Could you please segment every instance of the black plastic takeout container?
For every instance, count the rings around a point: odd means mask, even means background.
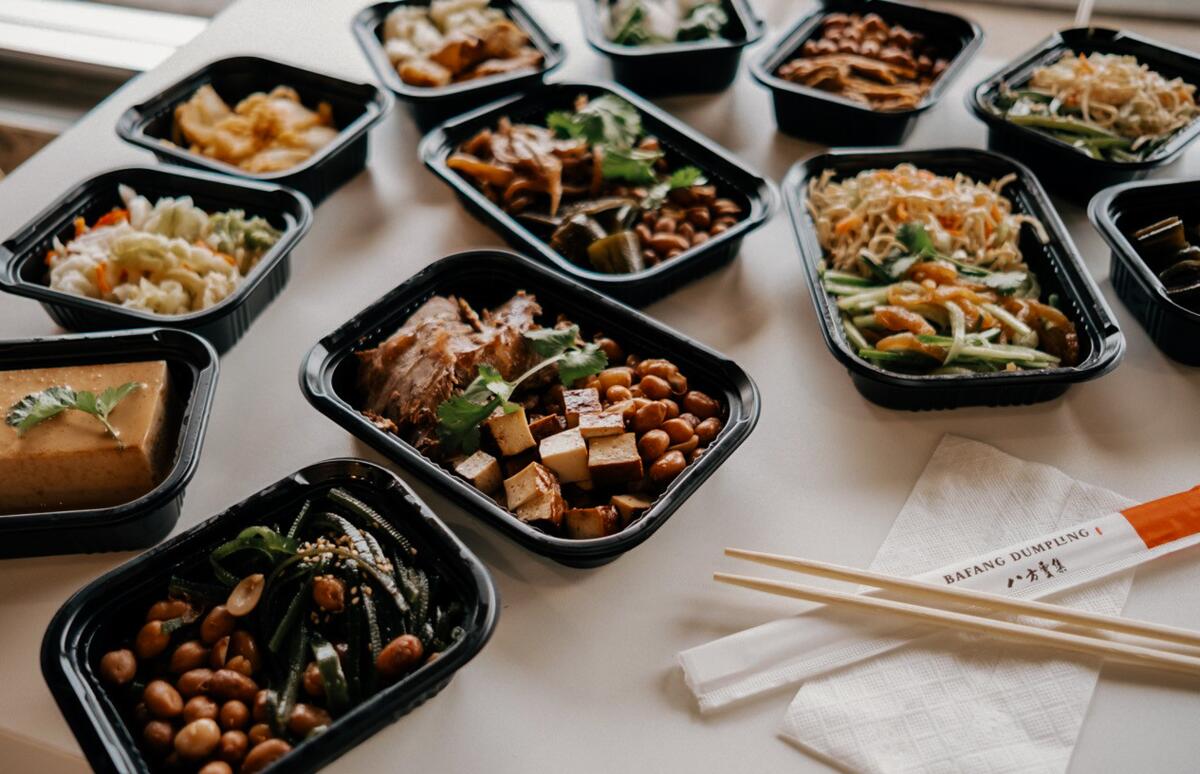
[[[819,8],[803,17],[751,66],[753,77],[771,91],[776,119],[780,130],[790,135],[824,141],[836,145],[898,145],[909,135],[920,115],[935,105],[972,58],[982,41],[983,33],[978,24],[956,15],[886,0],[824,0]],[[776,75],[778,68],[796,56],[804,43],[819,32],[822,21],[828,14],[839,13],[878,13],[888,24],[900,24],[912,31],[924,34],[930,42],[936,44],[950,64],[934,82],[917,107],[899,111],[879,111],[834,93],[793,83]]]
[[[117,123],[117,133],[122,139],[153,152],[159,160],[297,188],[317,204],[365,168],[368,146],[368,130],[382,119],[391,106],[392,98],[374,85],[355,83],[280,62],[251,56],[238,56],[213,62],[177,82],[153,97],[126,110]],[[303,104],[314,109],[321,101],[332,105],[334,121],[339,133],[335,139],[304,162],[288,169],[269,173],[250,173],[236,166],[203,156],[173,142],[174,109],[206,84],[210,84],[231,108],[253,92],[268,92],[280,84],[297,90]]]
[[[301,386],[307,398],[320,411],[384,455],[413,472],[457,501],[462,507],[532,551],[569,566],[589,567],[607,563],[649,538],[747,437],[759,419],[759,392],[750,378],[739,366],[714,351],[636,311],[515,254],[495,249],[459,253],[437,261],[379,299],[319,342],[308,355],[301,371]],[[552,323],[561,312],[578,324],[586,337],[600,330],[631,352],[646,357],[670,357],[698,388],[719,399],[727,409],[726,426],[698,461],[688,466],[640,519],[616,535],[580,541],[549,535],[525,524],[486,495],[426,457],[402,439],[375,426],[360,412],[356,384],[357,360],[354,353],[373,346],[392,335],[420,305],[433,296],[453,294],[470,302],[478,312],[504,302],[520,289],[532,293],[543,307],[543,322]]]
[[[396,475],[367,461],[337,458],[312,465],[261,490],[236,505],[99,578],[72,596],[51,620],[41,644],[42,674],[93,770],[100,772],[147,772],[151,771],[119,709],[96,674],[100,657],[136,632],[149,605],[165,596],[169,579],[179,568],[207,563],[206,551],[237,535],[240,530],[280,510],[297,507],[307,496],[341,486],[380,511],[414,543],[422,560],[454,588],[464,601],[466,635],[432,661],[334,721],[322,734],[313,735],[269,768],[271,772],[314,772],[374,733],[416,708],[444,688],[454,674],[480,651],[492,633],[499,613],[497,591],[485,567]]]
[[[531,254],[574,279],[635,306],[646,305],[735,259],[745,235],[764,223],[774,211],[777,197],[773,183],[741,164],[730,152],[705,138],[640,97],[615,84],[570,82],[551,84],[531,94],[499,102],[449,121],[426,135],[420,146],[420,154],[425,164],[454,190],[470,212],[500,233],[510,245]],[[448,167],[447,160],[457,147],[482,129],[493,128],[503,115],[517,122],[544,124],[547,112],[572,108],[575,98],[582,93],[592,98],[611,93],[633,104],[641,113],[645,132],[656,137],[675,166],[694,165],[702,170],[710,183],[718,186],[719,195],[731,197],[741,205],[746,217],[722,234],[674,258],[636,274],[609,274],[582,267],[561,256],[544,241],[480,192],[471,181]]]
[[[1171,358],[1188,365],[1200,366],[1200,313],[1184,307],[1168,296],[1162,283],[1141,257],[1132,240],[1133,232],[1172,215],[1180,216],[1191,230],[1200,219],[1200,179],[1163,182],[1146,181],[1129,183],[1107,189],[1094,197],[1089,206],[1089,217],[1111,249],[1110,277],[1117,294],[1142,325],[1158,347]]]
[[[542,83],[545,77],[561,65],[565,57],[561,41],[549,34],[522,0],[492,0],[490,6],[502,10],[529,35],[531,44],[544,55],[542,68],[526,70],[434,88],[417,87],[404,83],[383,49],[383,24],[388,14],[399,6],[429,6],[429,0],[391,0],[366,7],[356,15],[352,25],[355,37],[379,79],[397,98],[408,106],[419,128],[424,131],[441,121],[505,96],[534,88]]]
[[[605,33],[606,23],[601,17],[597,0],[577,0],[582,26],[589,45],[611,61],[614,79],[636,92],[647,96],[716,92],[726,89],[736,78],[743,50],[762,38],[764,26],[747,0],[721,0],[729,20],[722,38],[707,40],[633,46],[613,43]]]
[[[1144,161],[1120,162],[1094,158],[1039,130],[1010,123],[989,107],[1002,85],[1019,87],[1028,81],[1034,69],[1054,63],[1069,49],[1077,54],[1103,53],[1135,56],[1139,61],[1168,78],[1181,77],[1187,82],[1200,85],[1200,57],[1191,52],[1157,43],[1132,33],[1101,28],[1074,28],[1055,33],[969,91],[966,96],[969,109],[988,126],[988,148],[1011,155],[1031,167],[1052,191],[1083,204],[1100,189],[1116,184],[1144,178],[1156,169],[1176,161],[1184,150],[1200,133],[1200,120],[1194,119]]]
[[[68,330],[89,331],[124,328],[169,327],[191,331],[209,340],[221,353],[235,345],[253,321],[284,288],[290,275],[290,253],[312,224],[312,207],[304,196],[279,185],[249,181],[171,166],[137,166],[110,170],[83,181],[45,209],[0,246],[0,289],[39,301],[55,322]],[[236,208],[265,218],[284,233],[278,242],[258,263],[229,297],[206,310],[178,315],[155,314],[50,288],[45,256],[56,236],[65,244],[74,236],[73,219],[83,216],[89,224],[121,202],[117,189],[124,183],[153,202],[162,197],[190,196],[197,206],[209,212]]]
[[[136,549],[151,546],[167,535],[179,519],[184,492],[196,470],[216,384],[218,365],[216,351],[204,340],[187,332],[161,328],[111,333],[73,335],[0,342],[0,371],[159,360],[168,362],[171,395],[167,425],[173,439],[173,453],[163,479],[154,489],[136,500],[114,507],[0,515],[0,558]],[[13,429],[0,425],[0,432],[9,432]]]
[[[1114,318],[1044,190],[1027,167],[1001,154],[969,148],[943,148],[927,150],[836,150],[796,163],[787,174],[783,186],[811,296],[824,339],[833,356],[846,366],[857,389],[871,402],[890,408],[915,410],[954,408],[963,406],[1032,404],[1061,396],[1071,384],[1099,377],[1115,368],[1124,352],[1125,340]],[[977,180],[991,181],[1013,173],[1017,177],[1001,192],[1014,203],[1013,211],[1033,215],[1043,224],[1051,240],[1044,246],[1027,226],[1022,228],[1020,250],[1041,285],[1043,300],[1057,293],[1061,310],[1075,323],[1080,343],[1080,364],[1052,369],[961,375],[913,375],[886,370],[861,359],[846,340],[835,301],[823,288],[817,267],[825,258],[806,205],[808,182],[826,170],[834,170],[836,181],[870,169],[888,169],[905,162],[943,176],[963,173]]]

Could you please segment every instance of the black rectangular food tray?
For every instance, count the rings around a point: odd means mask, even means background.
[[[438,88],[426,88],[409,85],[401,79],[385,53],[382,42],[382,28],[387,15],[397,7],[407,5],[429,6],[429,0],[391,0],[366,7],[355,16],[352,26],[355,37],[379,79],[397,98],[408,106],[418,127],[423,131],[450,117],[463,113],[500,98],[540,86],[547,76],[561,65],[565,58],[561,41],[549,34],[522,0],[492,0],[491,6],[502,10],[529,35],[531,44],[544,54],[543,66],[536,70],[527,70],[454,84]]]
[[[1106,189],[1093,198],[1088,210],[1091,221],[1111,248],[1110,277],[1115,290],[1128,309],[1134,314],[1158,347],[1170,357],[1186,365],[1200,366],[1200,314],[1179,304],[1168,296],[1162,283],[1144,262],[1131,240],[1132,232],[1171,215],[1179,215],[1189,227],[1200,221],[1200,179],[1164,182],[1132,182]]]
[[[382,119],[391,107],[392,97],[374,85],[353,83],[292,65],[253,56],[239,56],[215,61],[175,83],[155,96],[126,110],[119,119],[116,129],[122,139],[153,152],[159,160],[292,187],[306,194],[316,206],[365,167],[368,147],[368,130]],[[253,92],[267,92],[279,85],[291,86],[298,92],[303,103],[313,109],[320,102],[330,103],[339,133],[335,139],[304,162],[288,169],[269,173],[249,173],[236,166],[203,156],[171,142],[175,107],[190,98],[199,87],[209,83],[231,107]]]
[[[216,385],[219,361],[213,348],[203,339],[184,331],[161,328],[110,333],[73,335],[0,342],[0,371],[156,360],[167,361],[172,393],[168,423],[174,438],[174,451],[164,479],[152,490],[134,501],[113,507],[36,513],[0,515],[0,558],[136,549],[153,545],[168,534],[179,518],[184,492],[196,470]],[[0,425],[0,431],[11,432],[11,428]]]
[[[934,106],[973,57],[983,40],[983,32],[977,24],[957,15],[886,0],[823,0],[818,9],[804,16],[761,57],[752,63],[752,76],[771,91],[776,119],[780,130],[790,135],[818,140],[835,145],[898,145],[909,135],[922,113]],[[835,12],[864,14],[877,12],[888,24],[900,24],[938,44],[949,64],[914,109],[895,111],[881,111],[834,93],[793,83],[775,75],[779,67],[794,58],[804,43],[819,31],[822,19]]]
[[[723,0],[722,4],[729,18],[724,37],[719,39],[635,46],[614,43],[606,36],[596,0],[576,0],[582,24],[589,46],[610,60],[615,80],[637,93],[649,96],[718,92],[727,88],[736,78],[743,50],[762,38],[764,26],[747,0]]]
[[[1082,204],[1104,187],[1144,178],[1153,171],[1177,160],[1183,151],[1200,133],[1200,119],[1194,119],[1147,159],[1135,162],[1119,162],[1093,158],[1041,131],[1011,123],[988,108],[1002,84],[1019,86],[1028,81],[1034,69],[1057,61],[1065,50],[1088,54],[1095,52],[1136,56],[1139,61],[1168,78],[1181,77],[1189,83],[1200,85],[1200,57],[1186,50],[1168,46],[1128,32],[1093,27],[1068,29],[1053,34],[1010,64],[990,76],[966,94],[968,108],[988,126],[988,148],[1011,155],[1031,167],[1055,193]]]
[[[520,256],[500,250],[480,250],[455,254],[438,260],[379,299],[322,340],[309,352],[300,374],[302,392],[317,409],[382,454],[411,471],[458,502],[466,510],[527,548],[568,566],[591,567],[609,562],[649,538],[748,436],[757,422],[760,408],[758,388],[739,366],[716,352],[634,310]],[[639,520],[616,535],[580,541],[549,535],[523,523],[489,497],[429,459],[399,437],[375,426],[357,409],[355,352],[374,346],[394,333],[420,305],[436,294],[454,294],[471,302],[477,310],[502,304],[519,289],[534,294],[544,309],[544,320],[554,320],[559,313],[567,314],[588,335],[598,330],[617,341],[627,352],[671,358],[698,388],[721,400],[729,411],[724,429],[698,461],[688,466]]]
[[[247,499],[93,581],[70,598],[50,622],[41,645],[42,674],[90,765],[98,772],[151,772],[120,712],[96,674],[100,657],[138,630],[145,608],[165,595],[167,584],[176,568],[205,561],[204,552],[274,512],[297,505],[310,494],[342,486],[378,509],[411,539],[430,567],[455,587],[466,605],[465,636],[434,660],[337,719],[323,733],[311,736],[269,769],[273,772],[315,772],[370,736],[442,691],[454,674],[478,653],[493,632],[499,611],[497,591],[485,567],[396,475],[365,460],[335,459],[311,465],[255,493]]]
[[[767,221],[774,211],[776,200],[775,184],[741,164],[732,154],[641,98],[616,84],[579,82],[553,83],[531,94],[501,101],[449,121],[427,134],[420,144],[420,155],[425,164],[454,190],[469,212],[499,232],[511,246],[527,252],[575,280],[637,307],[648,304],[711,272],[736,258],[744,236]],[[447,159],[461,143],[483,129],[493,127],[499,118],[507,115],[515,122],[544,123],[546,112],[571,108],[576,97],[582,93],[592,98],[611,93],[633,104],[641,113],[645,132],[657,137],[670,158],[681,164],[691,164],[701,169],[712,184],[743,207],[746,217],[720,235],[678,257],[635,274],[607,274],[576,265],[550,248],[548,244],[486,197],[470,181],[447,166]]]
[[[137,166],[114,169],[86,179],[41,212],[13,236],[0,244],[0,290],[38,300],[56,323],[69,330],[90,331],[124,328],[168,327],[191,331],[209,340],[221,353],[233,347],[253,321],[283,289],[290,275],[290,253],[312,224],[312,207],[306,197],[285,187],[171,166]],[[117,186],[127,184],[152,201],[164,196],[191,196],[196,205],[210,212],[233,208],[244,209],[248,216],[261,215],[284,233],[278,243],[262,258],[239,287],[223,301],[206,310],[179,315],[160,315],[51,289],[44,258],[56,236],[65,243],[74,237],[73,220],[82,215],[89,223],[121,203]]]
[[[997,153],[967,148],[942,148],[927,150],[837,150],[814,156],[791,167],[783,186],[809,288],[824,339],[833,356],[846,366],[857,389],[870,401],[889,408],[913,410],[940,409],[979,405],[989,406],[1031,404],[1059,397],[1074,383],[1096,378],[1115,368],[1124,352],[1125,340],[1105,300],[1087,270],[1066,229],[1033,173],[1020,163]],[[862,360],[846,341],[835,302],[823,288],[817,269],[824,256],[806,206],[808,180],[831,168],[839,179],[870,169],[886,169],[907,162],[940,175],[951,176],[961,172],[977,180],[992,180],[1014,173],[1017,178],[1002,191],[1014,203],[1014,211],[1037,216],[1047,231],[1051,241],[1043,246],[1027,227],[1022,229],[1020,247],[1025,260],[1038,278],[1044,298],[1057,293],[1062,311],[1075,323],[1080,343],[1080,364],[1052,369],[961,375],[916,375],[891,372]]]

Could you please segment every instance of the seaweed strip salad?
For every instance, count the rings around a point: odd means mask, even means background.
[[[165,598],[155,602],[129,646],[105,654],[99,665],[100,678],[131,708],[130,720],[149,759],[169,770],[185,764],[201,771],[256,771],[291,751],[291,746],[323,730],[337,718],[430,661],[465,635],[463,602],[434,574],[421,567],[413,543],[367,504],[343,488],[333,488],[261,524],[244,528],[235,538],[212,549],[205,564],[171,579]]]

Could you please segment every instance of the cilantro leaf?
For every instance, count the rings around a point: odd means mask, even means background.
[[[641,203],[643,209],[652,210],[661,207],[670,191],[681,188],[686,188],[698,185],[704,185],[708,182],[701,170],[693,166],[686,166],[677,170],[665,181],[657,183],[648,193]]]
[[[595,343],[589,343],[582,348],[569,350],[562,354],[557,366],[561,383],[565,386],[571,386],[576,380],[601,372],[607,365],[607,357],[603,350]]]
[[[572,325],[566,328],[544,328],[526,331],[523,336],[535,352],[543,357],[555,357],[568,348],[574,345],[579,335],[579,329],[577,325]]]
[[[76,397],[74,391],[67,387],[54,386],[40,392],[27,395],[11,407],[6,417],[6,423],[16,429],[20,437],[32,427],[59,414],[74,405]]]
[[[604,148],[601,166],[601,172],[604,178],[612,180],[622,180],[637,185],[654,185],[658,179],[653,165],[664,156],[660,151],[656,151],[625,147],[609,147]]]
[[[479,446],[479,425],[488,418],[503,399],[496,395],[491,401],[481,405],[470,400],[463,395],[457,395],[443,402],[438,406],[437,413],[439,421],[437,430],[440,439],[450,452],[461,450],[467,453],[473,453]]]
[[[6,424],[15,428],[19,436],[23,436],[29,429],[69,409],[76,410],[93,415],[102,423],[111,437],[119,440],[119,433],[108,420],[109,415],[120,401],[143,385],[135,381],[113,388],[108,388],[98,397],[91,391],[77,391],[65,386],[53,386],[40,392],[27,395],[10,408],[5,418]]]
[[[620,147],[633,145],[642,134],[641,115],[633,105],[614,95],[604,95],[591,100],[579,112],[555,111],[547,115],[547,126],[563,138],[587,140],[591,144],[602,144]]]

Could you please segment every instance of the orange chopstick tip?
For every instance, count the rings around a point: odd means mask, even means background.
[[[1121,512],[1149,549],[1187,537],[1200,532],[1200,484],[1188,490],[1129,508]]]

